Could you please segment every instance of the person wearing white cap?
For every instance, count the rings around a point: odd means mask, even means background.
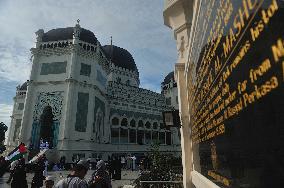
[[[47,176],[45,180],[45,188],[54,188],[54,177],[52,176]]]
[[[55,188],[88,188],[88,185],[84,178],[87,173],[89,166],[88,162],[84,160],[80,160],[75,166],[67,177],[67,178],[61,180],[56,184]]]

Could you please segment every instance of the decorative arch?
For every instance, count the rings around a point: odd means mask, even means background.
[[[153,129],[158,129],[158,124],[159,123],[155,122],[153,124]]]
[[[135,126],[136,128],[136,122],[133,118],[130,122],[130,127],[134,128]]]
[[[151,124],[148,120],[145,124],[146,129],[151,129]]]
[[[144,124],[142,120],[139,120],[138,123],[138,128],[144,128]]]
[[[123,127],[127,127],[128,126],[128,122],[127,118],[123,118],[120,125]]]
[[[119,118],[117,117],[113,117],[111,120],[111,125],[118,126],[119,124]]]
[[[31,144],[34,149],[38,149],[39,147],[39,143],[41,135],[40,135],[43,130],[41,132],[41,123],[42,125],[41,116],[46,108],[47,111],[47,107],[52,113],[52,125],[51,129],[52,133],[52,140],[49,141],[52,143],[53,147],[56,147],[58,140],[60,122],[62,114],[61,112],[63,104],[63,91],[55,91],[53,92],[42,92],[38,93],[37,102],[34,109],[33,116],[33,121],[31,137]]]

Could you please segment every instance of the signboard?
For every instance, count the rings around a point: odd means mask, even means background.
[[[190,113],[191,117],[191,133],[193,152],[194,169],[198,171],[219,186],[236,188],[241,187],[252,188],[267,187],[279,187],[284,186],[284,90],[283,86],[284,60],[284,1],[278,0],[222,0],[218,1],[202,0],[192,43],[191,59],[192,65],[188,73]]]

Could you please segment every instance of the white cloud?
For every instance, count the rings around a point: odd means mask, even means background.
[[[27,54],[23,54],[19,53],[17,48],[11,47],[6,47],[0,46],[0,79],[3,80],[9,81],[13,81],[21,83],[25,82],[29,77],[30,72],[31,68],[31,64],[28,59],[29,55]]]
[[[74,0],[64,1],[66,0],[48,1],[26,0],[28,1],[16,0],[11,1],[5,0],[1,0],[0,6],[0,80],[7,80],[21,83],[28,79],[31,67],[31,63],[29,61],[30,53],[29,49],[34,46],[35,36],[34,32],[41,28],[47,31],[55,28],[73,26],[79,17],[81,26],[94,32],[102,45],[110,43],[110,36],[113,36],[113,41],[115,45],[125,48],[133,55],[140,73],[141,84],[148,89],[160,90],[159,85],[163,78],[162,76],[173,70],[176,57],[175,41],[173,39],[172,31],[163,24],[162,9],[163,11],[163,1],[143,0],[84,0],[80,1]],[[152,78],[153,83],[149,83],[145,78]],[[147,51],[142,51],[147,48]]]
[[[13,105],[4,104],[0,104],[0,122],[2,122],[9,127],[10,125],[11,120],[10,116],[12,115]]]

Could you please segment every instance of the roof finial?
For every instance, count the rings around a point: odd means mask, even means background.
[[[112,37],[111,35],[111,39],[110,52],[110,63],[112,60],[112,56],[113,50],[112,41]]]
[[[79,24],[80,20],[81,19],[77,19],[77,24]]]

